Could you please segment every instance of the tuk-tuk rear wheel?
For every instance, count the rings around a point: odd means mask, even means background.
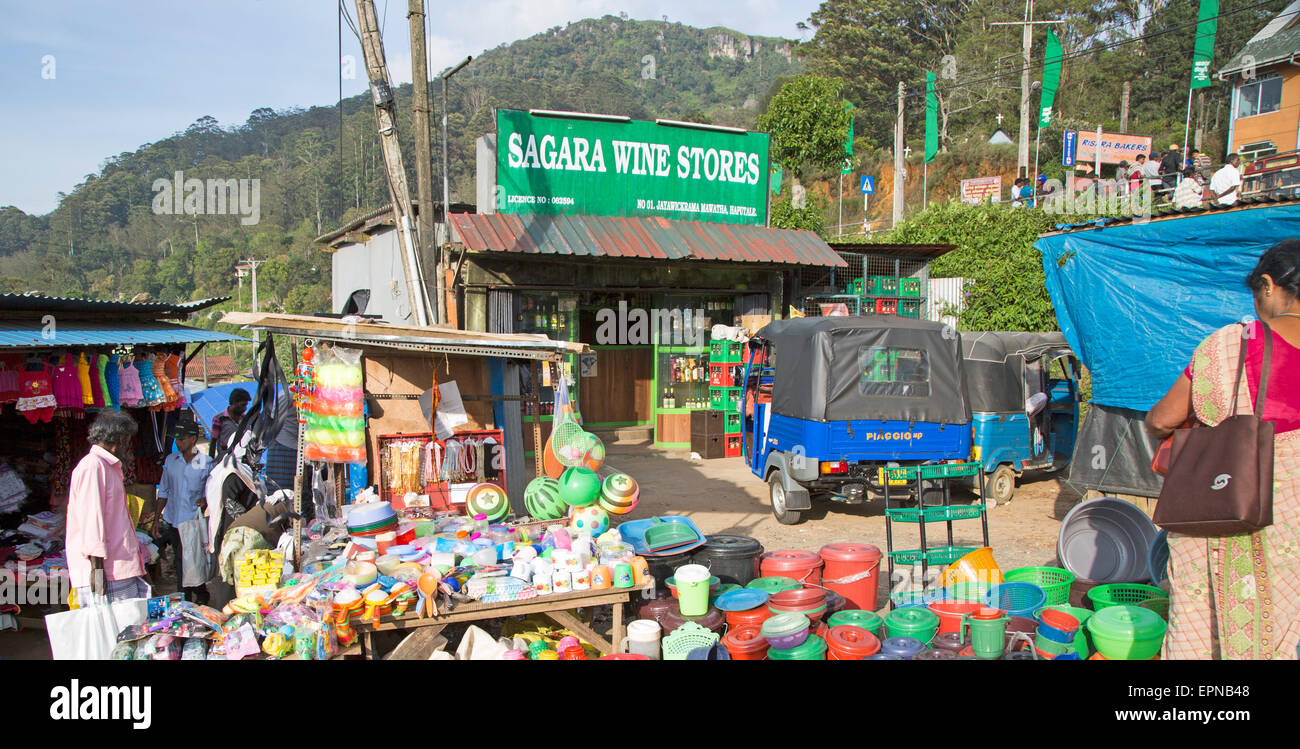
[[[770,475],[768,480],[771,509],[774,516],[779,523],[785,525],[793,525],[798,524],[801,518],[801,512],[788,509],[786,505],[786,494],[783,475],[781,471],[777,470]]]
[[[1015,471],[1009,465],[1001,465],[993,472],[987,475],[985,481],[985,488],[987,495],[984,499],[986,506],[991,507],[1008,504],[1014,496],[1016,475]]]

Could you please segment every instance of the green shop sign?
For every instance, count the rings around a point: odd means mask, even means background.
[[[497,111],[497,212],[513,214],[554,214],[612,216],[653,216],[702,222],[765,225],[767,218],[767,183],[769,172],[769,135],[730,129],[706,129],[661,121],[657,123],[618,118],[593,118],[538,114],[504,109]]]

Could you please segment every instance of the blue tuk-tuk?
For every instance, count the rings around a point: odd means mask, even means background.
[[[781,524],[796,524],[815,497],[857,505],[884,493],[881,468],[967,460],[971,451],[970,407],[966,396],[960,333],[938,323],[884,315],[880,316],[803,318],[772,322],[751,338],[745,358],[743,413],[744,456],[752,472],[768,483],[772,513]]]
[[[971,459],[982,463],[986,476],[986,505],[1005,504],[1014,496],[1017,478],[1027,471],[1056,471],[1068,465],[1073,451],[1078,421],[1080,364],[1061,333],[1005,332],[967,332],[962,333],[965,378],[973,415],[973,445]]]

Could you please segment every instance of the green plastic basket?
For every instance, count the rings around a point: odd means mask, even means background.
[[[1047,596],[1045,605],[1055,605],[1066,604],[1069,600],[1070,588],[1076,577],[1073,573],[1057,567],[1041,566],[1028,566],[1011,570],[1005,573],[1005,580],[1015,582],[1026,582],[1035,584],[1042,588]]]
[[[1138,606],[1154,611],[1161,616],[1162,619],[1168,621],[1168,613],[1170,602],[1169,598],[1162,596],[1157,596],[1141,601]]]
[[[969,553],[975,551],[975,547],[933,547],[926,551],[915,549],[892,551],[888,553],[897,565],[910,565],[920,563],[924,560],[929,565],[939,565],[950,564]]]
[[[901,278],[899,281],[899,297],[907,297],[916,298],[921,296],[921,280],[917,278]]]
[[[949,601],[959,601],[979,603],[983,603],[985,595],[992,586],[991,583],[967,581],[954,584],[944,587],[942,600]]]
[[[1152,598],[1168,598],[1163,590],[1154,586],[1135,583],[1119,583],[1102,585],[1093,588],[1086,594],[1096,611],[1112,606],[1136,606]]]
[[[922,509],[914,508],[890,508],[885,511],[894,522],[918,523],[923,514],[926,523],[961,520],[978,519],[985,510],[985,505],[972,505],[933,506]]]

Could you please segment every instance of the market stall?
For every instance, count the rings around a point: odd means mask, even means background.
[[[66,581],[67,569],[63,552],[64,518],[72,470],[89,449],[85,434],[96,412],[118,409],[132,416],[138,426],[133,460],[124,461],[123,470],[129,494],[137,498],[137,521],[158,480],[176,414],[187,405],[186,367],[207,343],[246,340],[240,337],[173,323],[225,300],[210,299],[181,305],[113,302],[28,295],[0,295],[0,454],[0,563],[40,595],[19,598],[53,609],[66,603],[67,585],[48,585],[51,576]],[[39,623],[35,609],[25,612],[24,622]],[[149,534],[140,532],[141,541],[156,555]]]

